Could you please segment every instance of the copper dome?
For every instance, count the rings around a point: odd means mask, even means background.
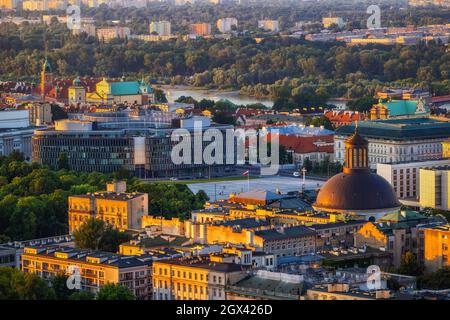
[[[366,210],[387,209],[396,208],[401,206],[391,185],[382,177],[373,173],[368,172],[366,173],[341,173],[334,176],[325,183],[320,190],[317,196],[317,201],[312,205],[318,210],[322,210],[329,211],[334,210],[338,211],[343,210]]]

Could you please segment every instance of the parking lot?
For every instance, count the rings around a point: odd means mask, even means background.
[[[262,178],[254,179],[246,180],[226,181],[188,184],[188,188],[195,193],[200,190],[204,190],[211,200],[227,199],[230,193],[238,193],[248,191],[248,189],[253,190],[257,189],[275,192],[276,190],[280,190],[282,193],[286,193],[290,191],[299,191],[302,187],[302,179],[298,177],[284,177],[276,176],[274,177]],[[305,189],[315,189],[321,186],[325,181],[306,179],[305,184]]]

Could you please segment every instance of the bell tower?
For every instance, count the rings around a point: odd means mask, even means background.
[[[346,153],[345,158],[345,163],[343,172],[346,173],[370,172],[369,168],[368,155],[368,141],[359,134],[357,121],[356,123],[355,130],[353,135],[348,138],[345,142]]]
[[[53,75],[51,66],[46,56],[42,67],[41,76],[41,84],[40,82],[41,93],[44,101],[47,93],[46,90],[51,87],[53,79]]]

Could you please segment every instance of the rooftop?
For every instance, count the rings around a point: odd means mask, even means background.
[[[161,261],[158,261],[158,263],[163,263],[163,264],[183,266],[195,268],[206,269],[213,271],[220,272],[234,272],[243,271],[247,269],[246,267],[234,263],[230,263],[210,262],[209,257],[203,256],[198,256],[200,257],[188,258],[169,259]]]
[[[83,195],[79,195],[73,196],[71,197],[81,198],[102,199],[115,200],[124,201],[137,198],[143,195],[143,193],[122,193],[108,192],[104,191],[106,192],[100,192],[90,193]]]
[[[266,230],[256,231],[255,235],[263,238],[264,240],[269,241],[279,240],[293,238],[303,237],[315,235],[315,231],[307,227],[303,226],[294,226],[296,227],[283,228]]]
[[[441,121],[429,118],[403,118],[399,119],[394,119],[371,121],[364,121],[358,122],[359,133],[363,136],[367,138],[398,140],[431,139],[444,138],[448,138],[450,130],[450,122]],[[353,134],[355,127],[353,124],[340,127],[336,131],[336,135],[348,136]]]
[[[93,264],[99,264],[111,266],[119,268],[124,268],[149,265],[149,261],[145,258],[134,256],[127,256],[106,252],[90,250],[83,250],[70,247],[58,246],[41,246],[31,247],[31,246],[24,249],[35,249],[37,255],[51,257],[57,259],[61,259]],[[66,255],[66,258],[60,255],[56,258],[57,253]],[[30,252],[26,253],[30,255]]]

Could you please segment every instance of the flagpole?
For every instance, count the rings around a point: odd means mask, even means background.
[[[248,191],[250,191],[250,175],[248,172]]]

